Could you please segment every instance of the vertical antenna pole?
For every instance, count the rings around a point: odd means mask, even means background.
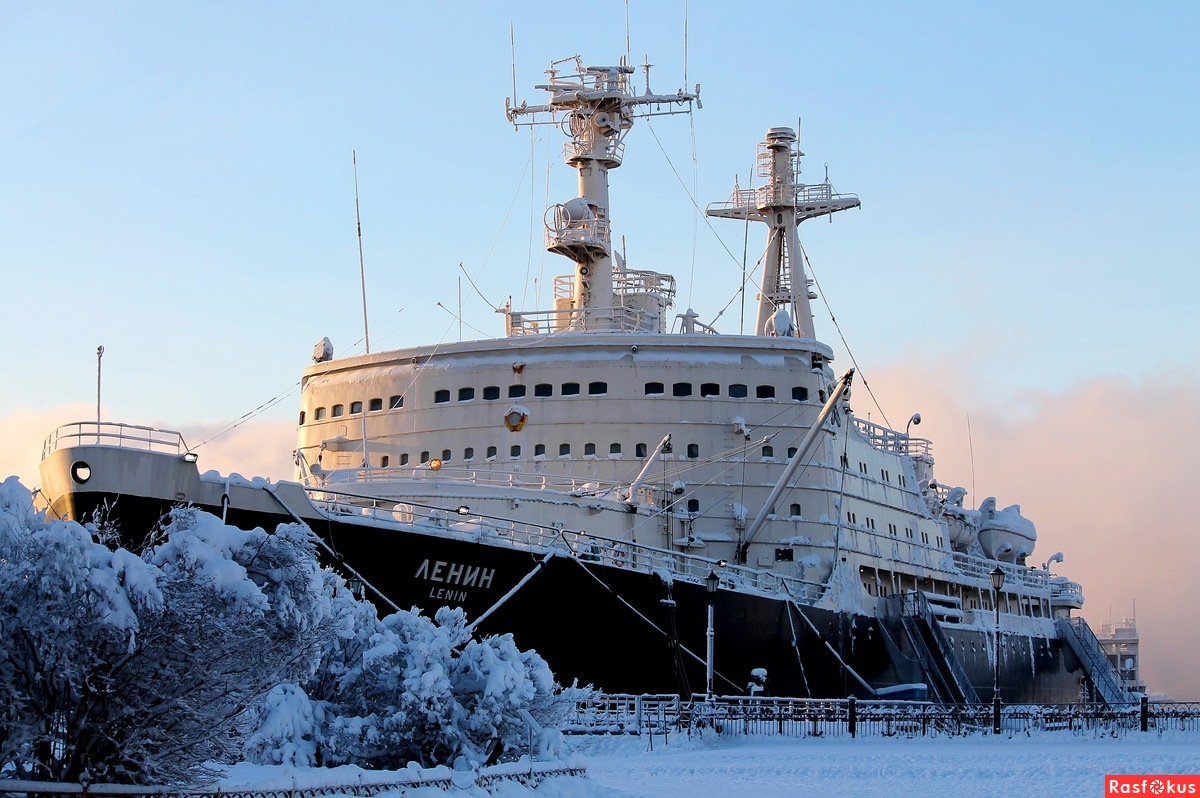
[[[625,32],[626,44],[625,65],[631,66],[630,34],[629,11],[629,0],[625,0]]]
[[[105,351],[103,345],[97,347],[96,356],[97,354],[97,380],[96,419],[98,425],[101,420],[101,371],[102,357]]]
[[[369,331],[367,312],[367,298],[365,284],[365,270],[362,241],[361,222],[359,207],[359,201],[356,158],[356,151],[352,150],[352,160],[354,176],[356,221],[359,253],[360,259],[360,281],[361,285],[365,349],[366,353],[370,354]]]
[[[458,321],[459,341],[462,342],[462,279],[460,275],[457,280],[458,286],[458,292],[457,313]]]
[[[511,64],[513,89],[512,96],[514,105],[516,104],[517,90],[515,68],[515,34],[513,25],[510,21],[510,42]]]

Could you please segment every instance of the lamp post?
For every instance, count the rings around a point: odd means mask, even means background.
[[[713,569],[704,580],[707,593],[707,638],[706,661],[706,701],[712,701],[714,694],[714,598],[719,586],[719,578]]]
[[[1001,734],[1001,701],[999,691],[1000,653],[1000,619],[999,596],[1005,581],[1005,573],[999,565],[990,573],[993,590],[993,602],[995,610],[994,666],[993,699],[993,734]]]
[[[97,396],[96,415],[97,425],[99,425],[101,418],[101,369],[102,357],[105,351],[103,345],[97,347],[96,356],[97,354]]]

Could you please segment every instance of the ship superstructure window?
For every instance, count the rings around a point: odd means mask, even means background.
[[[562,443],[559,447],[559,457],[566,457],[570,456],[571,452],[571,447],[569,443]]]
[[[571,382],[569,383],[564,383],[561,388],[561,396],[574,396],[580,394],[580,384],[575,382]]]
[[[606,395],[608,392],[608,386],[606,382],[600,381],[595,382],[590,382],[588,388],[589,395]]]
[[[430,455],[429,451],[422,451],[420,454],[420,463],[424,464],[428,463],[430,459]]]
[[[362,412],[363,408],[363,403],[360,401],[356,401],[351,403],[350,408],[350,414],[358,414]]]
[[[596,443],[585,443],[584,450],[584,456],[595,456],[596,452]]]
[[[700,511],[700,504],[698,499],[689,499],[687,503],[687,510],[689,513],[698,514]]]
[[[610,455],[615,455],[619,456],[622,452],[622,445],[619,443],[611,443],[610,446]]]
[[[497,386],[487,386],[483,388],[482,394],[482,398],[487,401],[499,399],[500,395],[500,388]]]
[[[796,447],[789,447],[787,451],[787,456],[789,460],[795,456],[798,451]]]
[[[450,449],[442,450],[441,459],[444,462],[450,462],[452,453]]]
[[[409,455],[406,453],[402,453],[400,457],[400,465],[403,466],[408,465],[409,461]]]
[[[299,416],[299,425],[304,425],[306,416],[305,411],[301,410]]]
[[[435,392],[434,399],[434,404],[448,403],[450,400],[450,391],[447,389],[440,389]]]
[[[808,388],[801,386],[796,386],[792,388],[792,399],[796,401],[807,401],[808,397]]]
[[[853,525],[857,523],[856,514],[852,512],[847,512],[846,517],[847,523]]]
[[[698,459],[700,455],[699,452],[699,444],[691,443],[686,446],[686,457],[689,459]]]
[[[756,389],[756,397],[762,399],[775,398],[775,387],[772,385],[759,385]]]
[[[746,398],[748,395],[748,387],[744,384],[730,384],[728,390],[728,395],[732,398]]]
[[[534,454],[535,457],[544,456],[546,452],[546,448],[545,444],[539,444],[541,443],[535,445]]]
[[[761,452],[761,456],[764,458],[774,458],[774,453],[773,446],[769,445],[763,445]]]
[[[678,397],[682,397],[691,396],[693,392],[693,386],[689,383],[684,383],[682,382],[673,384],[673,396]]]
[[[331,412],[332,417],[339,417],[344,415],[345,406],[341,404],[332,405]]]
[[[905,528],[906,536],[909,539],[913,539],[914,535],[912,528],[908,527]]]
[[[889,534],[894,537],[897,536],[897,532],[898,532],[896,524],[892,523],[888,523],[888,528]]]
[[[389,398],[389,409],[398,409],[403,407],[404,403],[404,399],[403,395],[394,395]]]
[[[646,443],[637,443],[635,446],[635,457],[643,459],[647,457],[648,448]]]
[[[495,458],[497,456],[498,450],[496,446],[488,446],[486,452],[486,457],[489,459]]]
[[[801,505],[797,503],[792,503],[790,506],[790,516],[795,518],[798,517],[802,517]]]
[[[720,396],[720,386],[716,383],[703,383],[700,387],[700,397]]]
[[[380,460],[380,464],[382,468],[387,468],[390,463],[390,457],[387,455],[383,455]]]
[[[645,395],[649,396],[654,395],[662,395],[664,392],[664,384],[660,382],[649,382],[645,384]]]
[[[534,392],[534,397],[549,397],[553,395],[553,385],[544,383],[535,385]]]
[[[521,447],[518,443],[510,447],[510,457],[515,458],[519,458],[521,455]]]
[[[475,389],[472,387],[466,387],[458,389],[458,401],[472,401],[475,397]]]
[[[522,384],[509,385],[508,392],[508,398],[520,398],[526,396],[527,387]]]
[[[474,451],[473,447],[468,447],[464,449],[463,456],[465,461],[469,461],[473,460],[474,455]]]
[[[368,407],[368,412],[374,412],[381,411],[383,408],[383,398],[373,398],[369,400]]]

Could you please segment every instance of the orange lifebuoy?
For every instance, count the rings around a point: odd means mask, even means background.
[[[513,407],[505,414],[504,421],[506,428],[511,432],[518,432],[522,430],[528,419],[528,413],[521,409]]]

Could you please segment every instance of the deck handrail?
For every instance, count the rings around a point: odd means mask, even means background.
[[[83,444],[111,446],[172,454],[184,454],[190,452],[181,432],[146,426],[104,421],[77,421],[57,427],[45,440],[42,455],[42,461],[57,450]]]

